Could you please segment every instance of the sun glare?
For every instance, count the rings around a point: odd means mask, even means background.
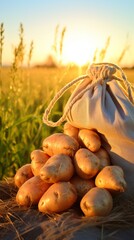
[[[85,39],[77,38],[75,39],[72,40],[74,41],[69,41],[69,40],[65,42],[63,54],[63,60],[65,63],[70,62],[72,62],[80,66],[81,66],[87,63],[92,60],[95,49],[96,48],[93,42],[84,41],[86,40]]]

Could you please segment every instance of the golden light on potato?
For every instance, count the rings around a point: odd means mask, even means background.
[[[30,153],[31,163],[23,166],[17,171],[14,180],[15,184],[19,187],[16,197],[16,201],[19,205],[27,207],[34,205],[38,206],[38,210],[43,213],[46,214],[60,213],[69,209],[77,202],[83,214],[90,217],[97,216],[106,216],[113,210],[113,195],[116,191],[117,194],[126,190],[127,186],[124,176],[124,172],[122,168],[111,164],[110,158],[108,152],[103,148],[99,134],[95,131],[86,129],[79,129],[66,122],[63,128],[64,133],[54,133],[43,140],[42,149],[35,149]]]
[[[76,202],[77,198],[77,192],[74,186],[69,182],[60,182],[53,184],[44,194],[40,200],[38,206],[38,208],[40,212],[49,213],[58,213],[66,210],[70,208]]]
[[[72,137],[67,135],[63,133],[57,133],[50,135],[50,136],[43,140],[43,148],[44,152],[51,156],[55,155],[56,154],[61,154],[59,153],[65,154],[71,157],[73,157],[76,151],[78,150],[79,146],[78,142]]]
[[[31,164],[26,164],[24,165],[18,169],[14,177],[14,182],[15,184],[18,188],[22,186],[21,185],[25,183],[26,181],[32,177],[33,177],[33,173],[31,168]]]
[[[111,211],[113,207],[113,199],[111,195],[108,191],[109,190],[98,188],[99,187],[94,187],[85,194],[80,203],[81,210],[82,210],[85,215],[86,216],[90,217],[97,216],[107,216]]]
[[[76,153],[74,159],[74,163],[77,174],[81,177],[85,179],[90,179],[95,176],[98,172],[100,168],[100,161],[96,155],[87,149],[85,148],[80,148]]]
[[[69,181],[72,176],[73,176],[74,172],[74,167],[72,161],[72,160],[68,155],[62,154],[56,154],[49,158],[49,159],[46,163],[40,170],[40,175],[41,179],[45,181],[45,182],[54,183],[61,181]]]

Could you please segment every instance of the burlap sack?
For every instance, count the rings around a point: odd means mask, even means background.
[[[134,196],[134,106],[133,87],[128,81],[123,71],[117,66],[113,64],[93,64],[87,71],[87,75],[81,77],[77,79],[70,83],[61,90],[53,100],[50,105],[46,110],[43,120],[45,123],[51,126],[56,126],[60,124],[66,119],[70,123],[75,127],[80,128],[95,129],[100,134],[102,141],[102,145],[108,152],[111,158],[112,164],[121,166],[123,169],[125,174],[125,178],[127,182],[127,191],[125,192],[125,196],[130,197]],[[53,106],[59,97],[73,84],[81,80],[82,81],[76,88],[67,103],[62,117],[57,123],[53,123],[47,119],[50,113]],[[119,78],[118,74],[122,75]]]

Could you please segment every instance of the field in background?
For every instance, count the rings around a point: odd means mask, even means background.
[[[15,80],[12,76],[11,69],[9,68],[1,68],[1,78],[0,119],[0,180],[4,177],[12,177],[15,173],[18,168],[28,162],[30,162],[30,154],[32,150],[36,149],[41,148],[42,140],[49,135],[55,132],[62,131],[62,126],[56,128],[52,128],[45,125],[42,121],[42,117],[45,109],[50,101],[57,92],[59,90],[68,82],[80,75],[85,74],[86,69],[70,67],[64,68],[30,68],[20,69],[17,73],[17,77]],[[73,89],[72,87],[57,103],[54,108],[51,116],[54,122],[61,116],[65,105]],[[134,70],[124,70],[127,76],[129,81],[134,82]]]
[[[45,125],[42,121],[43,114],[45,109],[50,101],[59,89],[63,86],[68,82],[82,73],[82,69],[68,67],[66,68],[23,68],[18,70],[14,77],[12,71],[11,73],[11,68],[4,68],[4,66],[1,70],[1,85],[0,112],[0,179],[6,176],[10,177],[14,175],[17,169],[22,165],[30,161],[30,154],[33,149],[41,148],[42,140],[49,135],[56,131],[62,131],[62,125],[58,128],[51,128]],[[53,111],[52,118],[55,122],[61,115],[66,101],[70,94],[69,90],[58,102],[55,106]]]

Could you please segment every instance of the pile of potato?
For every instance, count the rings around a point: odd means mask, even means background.
[[[17,171],[15,177],[14,176],[15,185],[19,188],[16,196],[16,200],[19,205],[27,206],[28,207],[32,205],[38,205],[39,212],[48,213],[59,213],[71,208],[76,201],[78,202],[83,213],[87,216],[105,216],[109,214],[113,207],[113,194],[120,192],[124,192],[126,188],[126,182],[124,178],[124,174],[122,168],[118,166],[111,165],[109,156],[105,149],[101,145],[101,139],[99,135],[96,131],[85,129],[79,129],[72,126],[67,122],[64,125],[63,133],[55,133],[44,139],[42,145],[42,149],[37,149],[31,152],[31,163],[23,166]]]

